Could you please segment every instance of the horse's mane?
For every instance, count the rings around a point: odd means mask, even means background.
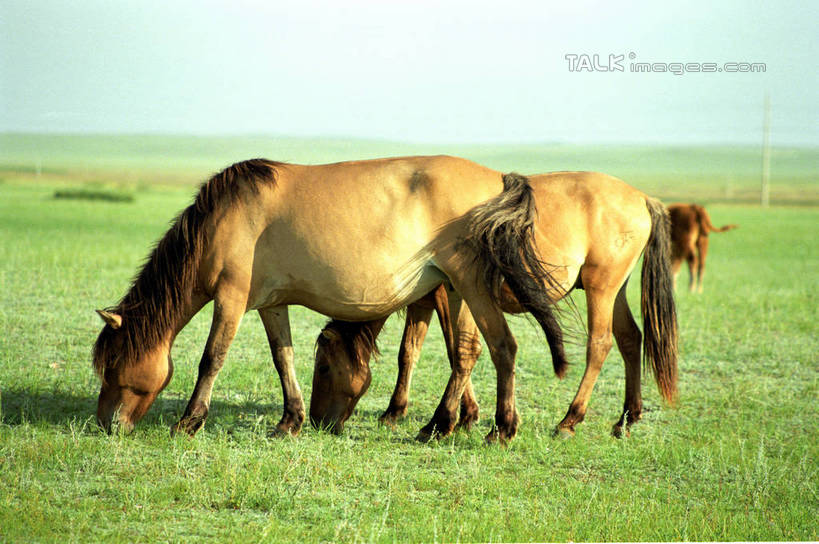
[[[253,159],[234,164],[218,173],[202,184],[193,202],[174,219],[170,228],[156,244],[127,292],[117,305],[108,309],[122,316],[121,331],[105,325],[94,346],[93,357],[95,370],[101,376],[106,368],[114,368],[137,361],[148,351],[156,347],[170,329],[174,327],[191,298],[204,248],[207,243],[206,231],[203,227],[207,219],[214,211],[222,209],[239,199],[244,189],[258,195],[260,186],[276,183],[278,163],[264,159]]]
[[[374,322],[350,322],[334,319],[329,321],[322,331],[332,330],[339,334],[344,348],[357,367],[362,367],[367,365],[372,354],[380,355],[376,340],[379,331],[374,329]],[[316,349],[322,348],[327,349],[330,344],[335,342],[327,339],[324,334],[320,334],[316,343]]]

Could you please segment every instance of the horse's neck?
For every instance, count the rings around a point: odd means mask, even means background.
[[[203,294],[194,294],[187,305],[180,314],[178,319],[172,328],[169,332],[169,344],[173,344],[176,337],[179,333],[190,321],[212,298]]]

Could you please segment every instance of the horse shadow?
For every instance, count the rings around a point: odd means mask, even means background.
[[[5,388],[0,391],[0,424],[13,428],[29,424],[53,426],[59,429],[79,429],[83,433],[104,433],[96,424],[97,395],[56,389],[49,391],[34,391],[23,388]],[[211,403],[208,427],[211,432],[223,432],[229,436],[259,433],[277,437],[273,430],[283,408],[282,403],[250,401],[222,401],[214,398]],[[164,394],[159,397],[146,415],[139,423],[135,432],[144,431],[166,430],[180,418],[187,404],[187,397],[182,395]],[[393,428],[394,433],[385,433],[380,436],[397,447],[418,446],[423,445],[415,440],[415,432],[426,422],[421,414],[413,414],[401,419]],[[357,409],[345,428],[344,433],[348,439],[358,442],[367,440],[366,434],[373,430],[355,429],[359,425],[364,426],[367,421],[376,421],[382,412],[375,409]],[[468,441],[458,440],[458,449],[472,449],[474,445]],[[312,428],[307,419],[301,432],[324,433]],[[453,437],[447,437],[440,444],[452,442]],[[438,441],[432,441],[429,445],[435,445]]]
[[[66,428],[80,424],[92,429],[98,428],[96,424],[97,394],[92,395],[56,389],[49,391],[34,391],[22,388],[3,388],[0,392],[0,422],[6,426],[15,427],[27,424],[43,424]],[[213,399],[209,410],[217,417],[209,418],[209,422],[218,426],[221,419],[234,430],[257,427],[261,418],[271,417],[282,412],[282,404],[251,401],[229,402]],[[139,423],[137,428],[168,427],[180,418],[187,404],[187,399],[180,395],[160,395],[144,418]]]
[[[377,440],[384,440],[396,447],[453,447],[459,451],[470,450],[478,451],[487,446],[483,438],[490,429],[491,419],[477,421],[471,429],[457,428],[447,437],[427,439],[422,441],[418,439],[418,431],[428,423],[428,414],[418,411],[406,415],[393,424],[380,423],[379,419],[384,410],[369,408],[356,408],[345,424],[343,434],[348,434],[353,441],[369,439],[363,435],[372,432],[379,432]],[[373,431],[374,425],[386,432]],[[358,426],[367,427],[359,430]]]

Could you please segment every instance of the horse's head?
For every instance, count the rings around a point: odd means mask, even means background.
[[[124,322],[121,315],[106,311],[96,310],[106,324],[99,336],[94,348],[94,367],[101,378],[102,382],[98,400],[97,421],[102,428],[110,432],[114,416],[125,431],[130,431],[148,410],[158,395],[170,381],[173,373],[169,341],[160,342],[151,349],[135,349],[134,329]]]
[[[310,420],[314,427],[325,429],[340,435],[345,421],[351,414],[357,403],[367,390],[371,381],[369,362],[370,355],[375,348],[373,332],[365,333],[363,329],[366,325],[346,324],[339,330],[331,323],[320,334],[316,343],[316,351],[310,409]]]

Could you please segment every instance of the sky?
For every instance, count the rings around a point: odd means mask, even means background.
[[[819,146],[819,78],[817,74],[819,7],[817,2],[702,1],[638,3],[513,1],[317,1],[265,2],[260,0],[198,1],[3,0],[0,4],[0,132],[143,133],[344,137],[430,143],[540,143],[761,144],[765,95],[770,97],[772,145]],[[638,73],[632,64],[645,63],[652,71]],[[728,72],[755,65],[754,72]]]

